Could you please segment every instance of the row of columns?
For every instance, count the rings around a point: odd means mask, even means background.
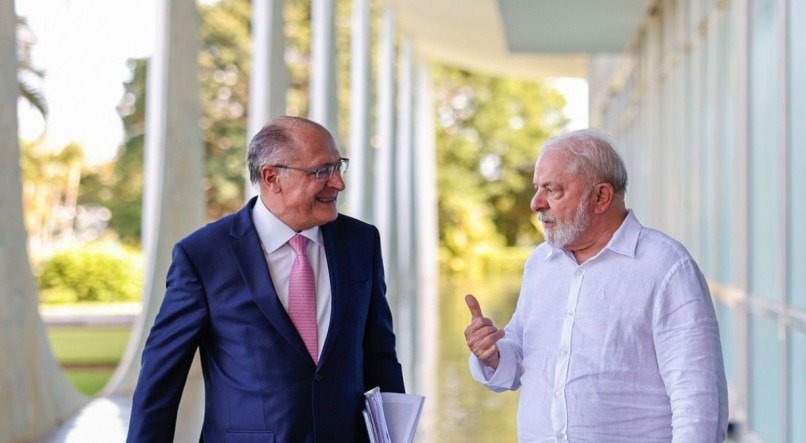
[[[354,0],[352,22],[350,131],[346,152],[351,158],[351,173],[347,179],[347,214],[375,223],[381,232],[390,304],[393,310],[399,350],[408,392],[434,395],[437,324],[437,241],[433,111],[428,63],[415,58],[412,40],[398,37],[393,11],[385,8],[380,19],[377,89],[377,102],[371,103],[371,13],[369,0]],[[174,243],[204,223],[203,163],[204,153],[198,121],[201,115],[200,84],[186,80],[197,77],[199,13],[193,1],[160,1],[156,46],[148,74],[143,242],[147,262],[142,314],[137,318],[125,356],[104,392],[104,397],[130,399],[138,377],[140,356],[164,295],[164,283]],[[5,211],[0,228],[0,398],[12,400],[0,403],[0,443],[24,440],[44,433],[74,413],[86,401],[71,387],[53,358],[37,308],[37,293],[28,258],[23,223],[16,112],[17,92],[16,62],[0,62],[0,141],[0,204]],[[288,83],[284,59],[283,0],[253,0],[253,50],[248,129],[250,137],[272,118],[285,113],[285,95]],[[336,57],[334,31],[334,0],[312,0],[313,31],[310,118],[326,126],[339,141],[337,121]],[[203,414],[203,383],[198,357],[190,372],[178,418],[176,441],[197,441]],[[14,0],[0,0],[0,60],[15,61]],[[427,403],[419,435],[426,441],[429,435],[433,398]],[[371,146],[371,122],[374,113],[377,144]],[[248,185],[247,198],[255,191]]]
[[[424,392],[433,373],[433,343],[437,333],[437,267],[436,186],[434,167],[434,135],[430,72],[426,62],[414,59],[414,42],[397,34],[393,12],[387,8],[381,12],[378,47],[377,101],[372,104],[371,0],[353,0],[351,22],[349,133],[346,154],[351,158],[351,172],[347,179],[347,214],[375,223],[381,232],[387,275],[388,295],[395,317],[399,354],[404,363],[406,384],[411,391]],[[282,12],[283,0],[255,0],[253,4],[253,65],[249,136],[253,135],[271,118],[284,114],[283,98],[286,92]],[[312,66],[310,92],[310,118],[327,127],[339,141],[334,8],[334,0],[312,0]],[[371,146],[373,113],[376,117],[376,147]],[[256,191],[249,186],[248,197]]]

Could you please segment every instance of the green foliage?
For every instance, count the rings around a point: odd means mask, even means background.
[[[205,152],[205,187],[208,218],[215,219],[240,208],[243,203],[245,185],[249,72],[251,68],[251,3],[247,0],[222,0],[213,4],[201,6],[201,49],[199,61],[202,96],[202,136]],[[86,174],[83,178],[79,203],[86,205],[102,205],[113,213],[108,226],[116,231],[123,242],[136,245],[140,241],[144,158],[144,143],[147,60],[131,60],[131,80],[125,84],[126,93],[119,108],[126,132],[126,141],[115,164]],[[307,115],[310,60],[310,2],[303,0],[288,0],[285,5],[286,27],[286,56],[289,76],[288,113],[296,115]]]
[[[206,176],[205,185],[208,214],[213,219],[237,209],[242,205],[245,182],[245,156],[249,76],[251,64],[250,2],[242,0],[223,0],[201,10],[202,21],[201,32],[202,50],[199,58],[202,93],[202,134],[206,155]]]
[[[521,269],[514,273],[500,273],[483,275],[447,275],[440,278],[439,313],[440,311],[438,350],[439,357],[435,400],[440,404],[435,410],[434,442],[518,442],[516,421],[518,406],[518,393],[512,391],[493,394],[471,378],[467,365],[469,351],[462,332],[471,320],[464,298],[465,294],[474,294],[479,301],[484,314],[501,327],[507,324],[514,311],[520,285]]]
[[[57,152],[39,143],[32,143],[21,143],[21,155],[20,162],[23,179],[23,202],[25,209],[25,225],[30,241],[32,255],[37,256],[43,246],[69,238],[75,233],[75,225],[78,209],[76,204],[78,196],[80,179],[84,162],[82,146],[71,142]]]
[[[485,278],[489,276],[516,275],[521,272],[526,261],[535,248],[531,246],[491,247],[482,243],[470,252],[463,255],[458,255],[448,249],[445,245],[441,246],[439,252],[440,272],[446,276],[476,276],[480,278]]]
[[[201,33],[202,49],[199,59],[202,94],[202,125],[206,156],[206,177],[205,184],[208,218],[215,219],[240,208],[243,203],[246,178],[246,147],[248,143],[247,128],[251,58],[251,3],[247,0],[223,0],[201,9],[202,21]],[[288,113],[294,115],[306,115],[308,110],[308,94],[310,70],[310,37],[311,3],[304,0],[289,0],[285,2],[286,36],[285,58],[289,82],[287,94]]]
[[[92,244],[79,249],[67,250],[56,254],[38,265],[38,278],[42,302],[48,303],[71,302],[102,302],[138,300],[142,292],[142,265],[140,255],[131,249],[108,244]]]
[[[499,266],[511,267],[511,264],[494,264],[497,256],[507,263],[509,252],[501,252],[502,248],[520,245],[528,247],[542,240],[540,233],[535,229],[529,204],[533,192],[532,179],[534,162],[543,142],[563,128],[567,120],[561,113],[566,101],[560,93],[537,82],[487,76],[453,68],[436,66],[433,71],[437,113],[437,163],[439,226],[445,269],[452,272],[488,272]]]
[[[440,242],[446,255],[445,268],[457,272],[495,266],[487,257],[506,255],[495,251],[505,247],[534,245],[542,239],[534,224],[528,205],[531,197],[533,164],[541,144],[564,127],[567,120],[562,114],[564,96],[538,82],[488,76],[450,67],[434,66],[432,79],[436,101],[438,209]],[[203,113],[201,123],[205,148],[207,216],[213,220],[242,206],[245,181],[249,74],[251,67],[251,3],[247,0],[222,0],[202,7],[201,50],[199,58]],[[113,215],[110,224],[125,242],[139,239],[142,184],[145,87],[145,62],[135,60],[132,64],[133,74],[121,109],[127,133],[127,142],[114,168],[83,179],[82,205],[94,201],[110,209]],[[287,0],[285,4],[286,58],[289,78],[287,113],[307,116],[310,73],[311,27],[311,2],[304,0]],[[349,71],[350,1],[338,0],[335,5],[338,94],[340,101],[339,133],[346,134],[349,107]],[[377,17],[381,2],[372,2],[373,14]],[[349,155],[349,147],[342,143],[345,155]],[[373,25],[373,33],[378,31],[377,19]]]
[[[82,178],[78,204],[103,206],[109,209],[112,215],[108,226],[117,232],[119,239],[127,244],[136,245],[140,244],[141,230],[143,182],[146,81],[147,60],[131,60],[129,66],[132,71],[132,80],[125,85],[126,91],[121,104],[118,108],[123,120],[125,131],[125,141],[115,162],[87,173]]]

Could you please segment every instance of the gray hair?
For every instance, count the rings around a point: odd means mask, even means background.
[[[593,129],[583,129],[568,132],[549,139],[543,146],[541,153],[556,151],[565,153],[571,162],[572,173],[581,175],[592,185],[598,183],[609,183],[613,188],[616,194],[624,195],[626,191],[628,178],[626,169],[621,158],[614,148],[612,143],[606,135]]]
[[[265,165],[278,164],[288,160],[295,142],[294,131],[301,127],[306,126],[328,132],[325,128],[318,124],[305,118],[289,116],[283,116],[274,119],[264,126],[251,140],[248,147],[247,162],[250,180],[253,185],[257,184],[260,179],[261,170]]]

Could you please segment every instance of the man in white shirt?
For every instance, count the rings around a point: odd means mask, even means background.
[[[495,392],[520,389],[518,432],[520,441],[539,442],[576,441],[613,442],[716,442],[725,440],[727,425],[727,390],[716,318],[705,279],[683,245],[662,233],[642,226],[625,204],[627,173],[622,161],[606,137],[592,130],[571,131],[546,142],[536,163],[534,175],[535,194],[531,204],[545,230],[545,242],[538,246],[525,264],[521,291],[513,317],[502,331],[483,315],[475,296],[465,297],[473,319],[464,334],[471,353],[469,364],[473,378]]]

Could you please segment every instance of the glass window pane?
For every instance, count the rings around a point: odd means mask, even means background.
[[[779,183],[777,179],[780,175],[778,134],[779,130],[779,105],[778,46],[776,38],[778,34],[777,18],[779,5],[776,0],[753,1],[751,55],[751,98],[750,121],[751,125],[750,174],[751,244],[751,293],[768,298],[779,299],[781,288],[778,276],[781,232],[776,221],[779,213]]]
[[[781,405],[781,396],[779,345],[776,320],[765,316],[754,315],[752,319],[751,334],[752,354],[751,369],[751,397],[750,401],[751,419],[751,428],[766,442],[782,442],[784,436],[780,425],[782,416]]]
[[[699,132],[695,130],[699,125],[699,99],[701,92],[700,88],[699,75],[700,68],[699,45],[694,45],[685,63],[685,106],[687,119],[686,124],[687,129],[685,134],[686,138],[683,145],[684,157],[688,160],[687,167],[683,169],[681,176],[683,180],[686,198],[684,202],[683,213],[688,215],[684,218],[684,237],[682,241],[696,260],[700,261],[700,248],[698,231],[697,227],[699,222],[697,215],[699,208],[700,194],[701,188],[699,184]]]
[[[716,222],[718,206],[719,165],[718,161],[717,136],[718,118],[725,112],[717,108],[720,104],[718,97],[720,83],[724,83],[724,79],[720,75],[718,64],[720,56],[718,45],[718,27],[711,32],[707,33],[701,43],[703,50],[701,54],[701,91],[700,132],[700,190],[702,194],[699,213],[700,223],[699,227],[701,244],[700,258],[699,262],[704,274],[711,279],[715,278],[718,239]],[[716,27],[720,26],[721,21],[714,20]]]
[[[790,406],[789,420],[791,441],[796,442],[806,442],[806,420],[803,419],[806,415],[806,332],[792,329],[791,336],[790,363],[789,375],[790,373],[790,390],[789,394]]]
[[[789,171],[790,183],[789,190],[790,216],[789,225],[791,230],[789,276],[791,305],[806,310],[806,272],[801,271],[806,268],[806,198],[802,195],[806,187],[806,176],[803,172],[806,168],[806,25],[806,1],[790,2],[789,26],[790,62],[790,113],[790,151]]]
[[[724,198],[724,196],[735,196],[740,185],[737,178],[738,166],[738,139],[739,129],[737,125],[737,103],[735,91],[739,91],[738,61],[735,38],[733,38],[735,20],[732,14],[725,12],[722,25],[719,29],[719,41],[718,60],[719,77],[726,80],[719,83],[720,87],[719,98],[722,117],[718,141],[720,145],[719,176],[719,188],[718,209],[719,262],[717,280],[729,285],[738,285],[736,270],[735,251],[739,247],[736,236],[736,222],[737,198]]]

